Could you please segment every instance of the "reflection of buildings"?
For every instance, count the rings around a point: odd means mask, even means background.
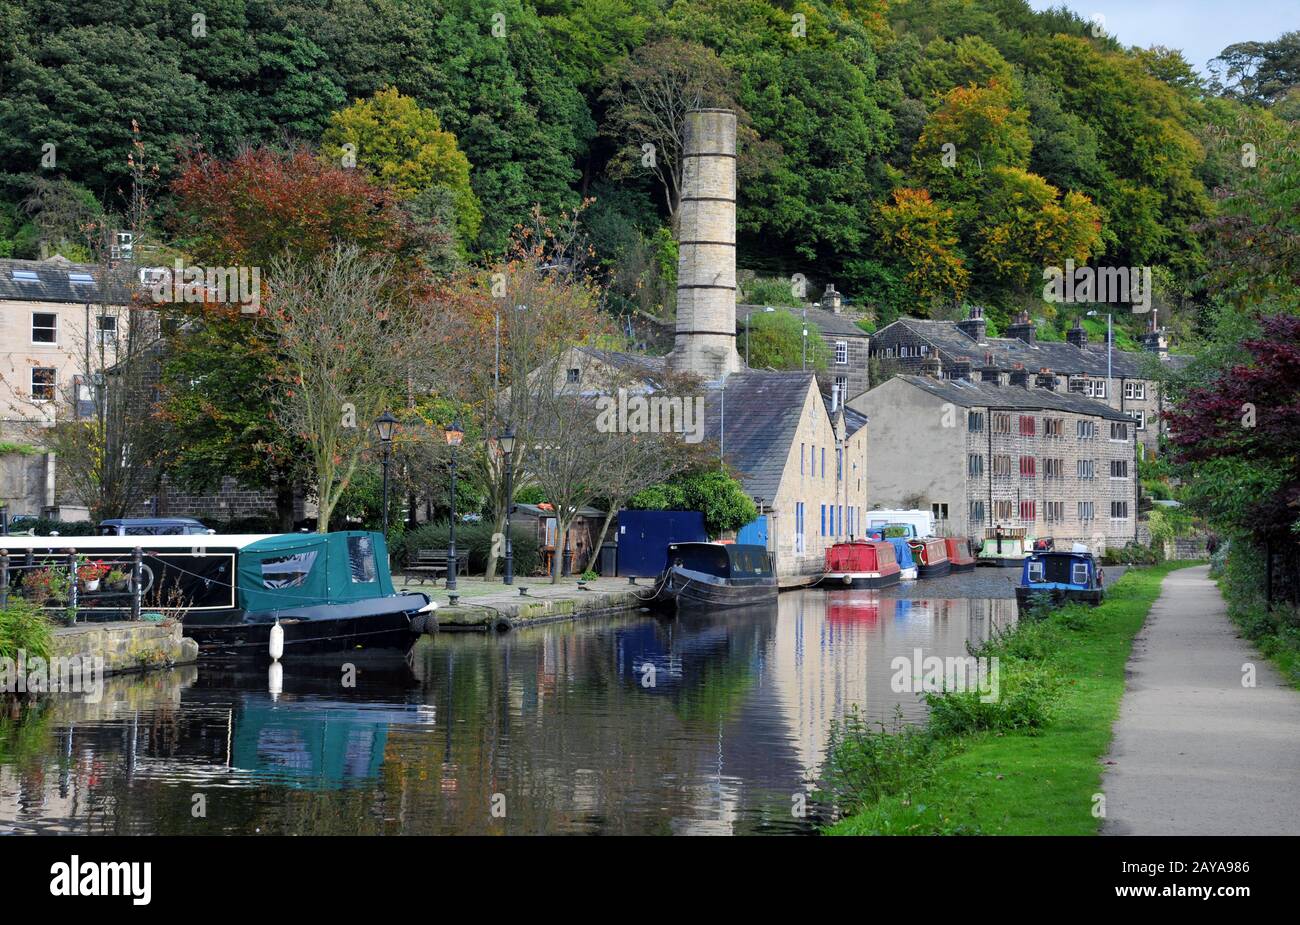
[[[927,710],[917,694],[892,692],[890,663],[896,655],[911,656],[918,647],[925,656],[965,656],[966,642],[987,639],[991,620],[1003,625],[1016,619],[1015,600],[903,600],[884,597],[873,591],[807,591],[782,594],[769,671],[780,711],[803,768],[812,771],[819,767],[824,757],[831,721],[846,714],[855,705],[863,719],[892,726],[898,708],[906,722],[924,722]]]

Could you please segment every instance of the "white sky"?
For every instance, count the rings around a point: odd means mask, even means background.
[[[1180,49],[1191,65],[1207,75],[1206,63],[1232,43],[1250,40],[1272,40],[1289,31],[1300,29],[1300,3],[1295,0],[1028,0],[1034,10],[1065,6],[1089,21],[1095,13],[1104,16],[1104,30],[1123,44],[1144,47],[1157,44]]]

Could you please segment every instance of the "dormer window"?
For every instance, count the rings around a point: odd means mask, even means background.
[[[68,277],[69,281],[74,285],[94,285],[94,278],[88,273],[82,272],[69,272]]]
[[[11,271],[11,276],[14,281],[21,282],[39,282],[39,277],[35,271],[27,270],[15,269]]]

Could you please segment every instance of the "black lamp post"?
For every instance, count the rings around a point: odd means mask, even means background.
[[[462,442],[464,434],[459,422],[454,422],[445,432],[446,440],[451,449],[450,527],[448,557],[448,575],[446,583],[447,590],[451,591],[457,588],[456,516],[456,479],[457,449]]]
[[[508,425],[505,431],[499,438],[499,443],[505,464],[506,486],[505,492],[506,500],[505,535],[505,563],[503,577],[504,584],[513,585],[513,559],[511,535],[511,515],[513,508],[513,463],[512,456],[515,443],[515,435],[512,426]]]
[[[376,431],[383,448],[382,470],[383,474],[382,502],[383,506],[382,521],[383,534],[386,542],[389,523],[389,473],[391,454],[391,448],[393,433],[397,421],[387,409],[375,422]]]

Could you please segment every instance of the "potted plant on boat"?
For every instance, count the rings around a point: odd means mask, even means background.
[[[109,566],[100,560],[84,562],[77,569],[77,577],[81,582],[83,591],[93,592],[99,589],[101,579],[109,572]]]
[[[43,568],[28,573],[23,581],[22,590],[24,597],[36,604],[43,606],[52,601],[66,601],[69,595],[70,581],[68,574],[61,568]]]
[[[104,577],[104,583],[107,590],[119,592],[128,590],[130,581],[128,573],[118,568],[111,568]]]

